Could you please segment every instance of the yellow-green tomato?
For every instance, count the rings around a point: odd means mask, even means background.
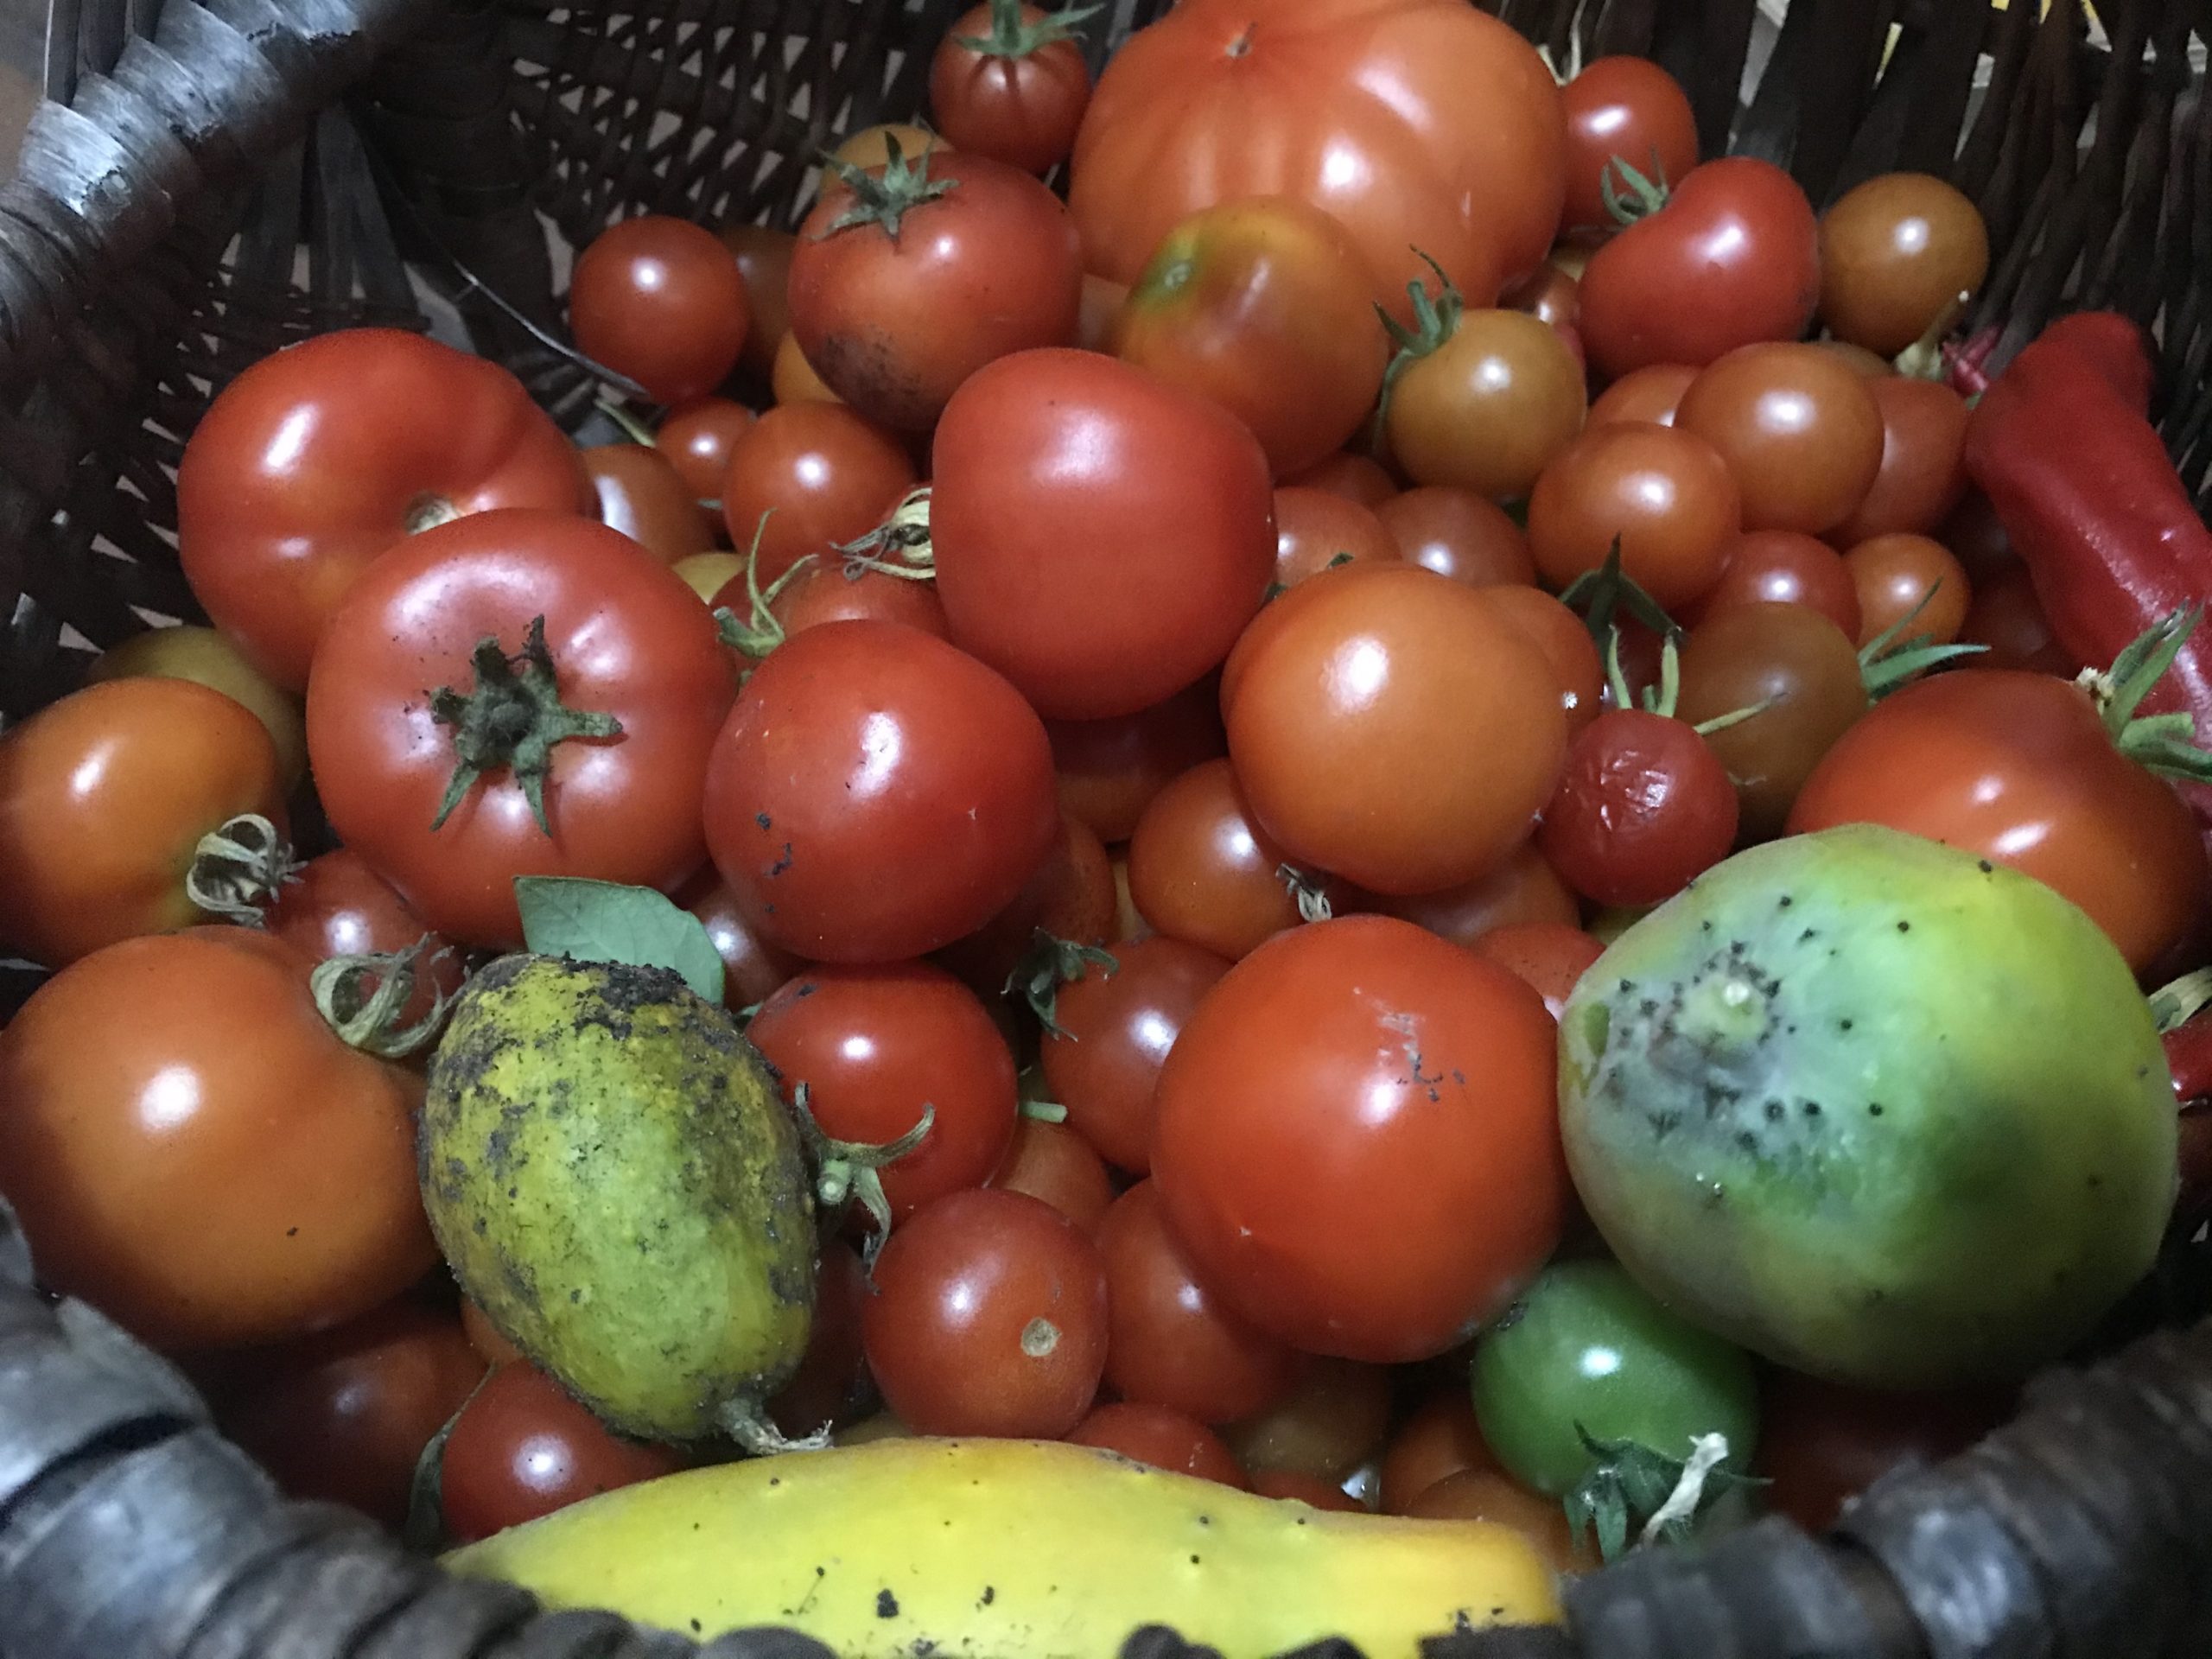
[[[86,674],[90,683],[129,677],[164,677],[192,681],[227,696],[253,714],[266,728],[276,749],[283,785],[288,795],[307,774],[307,756],[303,715],[298,701],[278,688],[249,662],[226,636],[208,626],[182,626],[150,630],[113,647],[97,658]]]
[[[1459,486],[1497,501],[1527,498],[1547,464],[1581,431],[1588,409],[1583,365],[1560,331],[1535,315],[1507,309],[1466,312],[1442,343],[1404,368],[1390,392],[1385,429],[1389,448],[1406,474],[1419,486]]]

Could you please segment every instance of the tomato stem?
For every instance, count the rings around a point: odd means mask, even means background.
[[[816,1202],[826,1214],[839,1214],[849,1202],[858,1202],[874,1224],[861,1258],[869,1269],[891,1233],[893,1219],[879,1171],[918,1149],[932,1129],[936,1115],[934,1106],[925,1103],[918,1122],[900,1136],[882,1144],[834,1140],[822,1130],[810,1110],[809,1085],[802,1080],[794,1088],[791,1109],[804,1142],[816,1166]]]
[[[284,885],[297,879],[301,867],[272,822],[253,813],[233,817],[200,840],[184,882],[187,898],[202,912],[237,925],[257,928],[265,925],[265,908],[276,900]]]
[[[1652,167],[1649,175],[1639,171],[1620,156],[1613,156],[1600,171],[1601,198],[1607,211],[1618,226],[1625,227],[1656,213],[1665,207],[1671,195],[1662,158],[1656,146],[1651,152]]]
[[[924,485],[911,492],[883,523],[857,539],[836,549],[843,557],[843,575],[853,581],[869,571],[914,582],[934,580],[934,556],[931,536],[931,487]]]
[[[2088,694],[2117,747],[2141,766],[2162,777],[2186,781],[2212,782],[2212,755],[2197,747],[2194,717],[2186,711],[2145,716],[2136,712],[2171,665],[2202,619],[2204,606],[2198,604],[2177,610],[2160,620],[2122,651],[2108,671],[2084,670],[2078,682]]]
[[[1920,338],[1897,355],[1892,363],[1898,375],[1940,382],[1947,377],[1944,341],[1962,318],[1972,298],[1971,291],[1962,291],[1943,308]]]
[[[316,964],[308,985],[318,1011],[337,1036],[350,1047],[380,1058],[397,1060],[419,1051],[435,1039],[449,1011],[454,999],[441,991],[429,1011],[414,1025],[403,1027],[397,1023],[415,993],[422,964],[449,950],[428,933],[408,950],[396,953],[335,957]]]
[[[484,774],[505,766],[522,790],[542,833],[552,836],[543,797],[555,746],[570,739],[603,739],[622,735],[623,727],[611,713],[569,709],[560,700],[556,671],[545,639],[545,618],[541,614],[530,621],[522,652],[510,658],[494,634],[480,639],[472,656],[476,687],[467,694],[448,685],[433,693],[430,708],[435,721],[453,729],[457,765],[431,828],[437,830]]]
[[[1371,446],[1379,451],[1382,444],[1395,385],[1407,370],[1415,363],[1439,350],[1453,337],[1465,310],[1465,298],[1438,262],[1425,251],[1416,247],[1414,251],[1434,273],[1440,286],[1437,294],[1432,296],[1424,280],[1416,280],[1407,284],[1414,321],[1411,329],[1400,323],[1379,303],[1374,308],[1396,350],[1386,369],[1371,429]]]
[[[1585,621],[1593,639],[1601,646],[1607,645],[1617,616],[1623,611],[1666,639],[1675,638],[1681,632],[1658,601],[1624,571],[1621,539],[1617,534],[1603,564],[1596,570],[1584,572],[1564,588],[1559,597],[1570,609],[1582,608]]]
[[[1322,880],[1287,862],[1282,862],[1275,872],[1278,880],[1283,883],[1294,902],[1301,920],[1309,924],[1333,919],[1333,907]]]
[[[1106,10],[1100,4],[1065,8],[1028,19],[1024,0],[990,0],[990,32],[985,35],[955,35],[952,40],[981,57],[1017,60],[1031,55],[1047,46],[1074,38],[1077,27]]]
[[[1068,1034],[1057,1022],[1057,995],[1060,986],[1083,979],[1090,965],[1101,966],[1109,977],[1119,971],[1119,960],[1106,950],[1061,938],[1039,927],[1027,950],[1008,976],[1002,989],[1007,995],[1020,995],[1036,1015],[1047,1036],[1065,1039]]]
[[[715,611],[721,643],[757,663],[784,643],[788,634],[772,607],[786,586],[815,560],[812,553],[801,556],[763,592],[758,579],[759,552],[774,507],[763,511],[747,550],[744,567],[749,604],[749,618],[742,623],[727,606]]]
[[[849,231],[872,226],[881,228],[894,244],[899,240],[906,214],[953,191],[958,180],[930,178],[931,155],[926,151],[917,160],[909,162],[894,135],[886,135],[887,162],[880,173],[832,156],[825,157],[825,167],[852,192],[854,201],[814,237],[822,242]]]
[[[629,442],[652,448],[655,443],[654,435],[638,417],[619,404],[605,399],[598,399],[594,401],[595,409],[622,431]]]
[[[2156,990],[2149,998],[2150,1007],[2162,1035],[2177,1029],[2212,1004],[2212,967],[2201,968]]]

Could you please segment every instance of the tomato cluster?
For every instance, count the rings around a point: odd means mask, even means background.
[[[2146,974],[2190,943],[2209,886],[2196,828],[2173,791],[2120,747],[2005,550],[1973,532],[1959,394],[1884,360],[1942,329],[1988,263],[1980,218],[1935,179],[1875,179],[1819,216],[1789,175],[1758,159],[1702,159],[1682,91],[1654,65],[1604,59],[1560,88],[1519,35],[1457,0],[1319,0],[1296,10],[1185,0],[1090,83],[1071,16],[997,0],[957,23],[930,69],[938,130],[874,128],[842,146],[798,235],[635,217],[582,251],[569,304],[575,341],[626,397],[631,440],[577,449],[502,369],[415,335],[360,329],[283,350],[225,388],[191,439],[178,485],[180,557],[212,623],[111,652],[87,687],[0,737],[0,943],[58,971],[0,1037],[0,1176],[48,1279],[200,1365],[228,1421],[291,1485],[399,1518],[416,1458],[442,1425],[444,1522],[470,1538],[678,1465],[678,1452],[621,1442],[438,1287],[413,1167],[420,1047],[468,965],[523,944],[515,880],[563,875],[663,890],[705,925],[754,1043],[826,1137],[919,1145],[880,1172],[888,1236],[825,1238],[812,1351],[772,1411],[785,1430],[1062,1437],[1289,1500],[1504,1522],[1569,1569],[1590,1560],[1557,1500],[1622,1475],[1592,1440],[1674,1454],[1713,1433],[1814,1522],[1855,1482],[1996,1407],[1948,1401],[1910,1437],[1861,1400],[1782,1379],[1762,1437],[1751,1362],[1655,1305],[1582,1239],[1556,1122],[1556,1015],[1613,929],[1750,842],[1853,820],[1891,823],[2018,866],[2080,902]]]

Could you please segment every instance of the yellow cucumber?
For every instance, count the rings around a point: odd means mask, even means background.
[[[1144,1467],[1107,1452],[1051,1442],[899,1440],[702,1469],[613,1491],[453,1554],[446,1564],[460,1573],[520,1584],[554,1608],[606,1608],[704,1640],[734,1628],[783,1624],[816,1637],[848,1659],[910,1659],[917,1654],[1029,1659],[1111,1659],[1136,1626],[1161,1623],[1232,1659],[1260,1659],[1334,1634],[1348,1637],[1372,1659],[1414,1659],[1419,1639],[1463,1626],[1556,1620],[1554,1575],[1519,1534],[1488,1524],[1330,1514]]]

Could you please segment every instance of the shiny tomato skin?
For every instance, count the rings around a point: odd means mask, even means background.
[[[1379,893],[1418,893],[1475,879],[1498,865],[1524,838],[1556,781],[1566,748],[1566,721],[1551,671],[1537,647],[1474,590],[1404,564],[1376,563],[1324,572],[1275,603],[1285,617],[1252,647],[1239,677],[1224,677],[1231,763],[1255,817],[1298,865],[1333,872]]]
[[[1242,1319],[1199,1281],[1185,1251],[1170,1229],[1154,1184],[1139,1182],[1116,1198],[1096,1234],[1108,1287],[1109,1339],[1105,1379],[1123,1399],[1170,1407],[1210,1425],[1242,1421],[1274,1408],[1287,1398],[1300,1376],[1300,1360],[1286,1344]]]
[[[1465,1386],[1452,1385],[1427,1399],[1393,1435],[1379,1469],[1379,1497],[1383,1513],[1405,1515],[1410,1504],[1436,1483],[1468,1470],[1495,1471],[1497,1465],[1475,1419],[1471,1396]]]
[[[750,302],[743,276],[731,251],[710,232],[682,219],[649,213],[620,222],[594,238],[576,257],[569,293],[570,321],[577,346],[589,359],[639,384],[658,404],[675,404],[711,392],[735,367],[751,327]]]
[[[1112,347],[1121,358],[1208,398],[1242,420],[1260,441],[1276,477],[1287,477],[1321,461],[1352,439],[1373,410],[1391,349],[1374,312],[1375,275],[1344,227],[1320,209],[1293,197],[1236,199],[1204,209],[1170,229],[1131,288],[1116,321]]]
[[[1962,566],[1941,543],[1927,537],[1902,532],[1878,537],[1852,547],[1843,558],[1859,603],[1861,620],[1858,642],[1864,647],[1891,626],[1903,624],[1903,638],[1925,638],[1929,644],[1946,645],[1957,639],[1972,605],[1972,590]]]
[[[993,7],[978,4],[955,22],[930,60],[930,105],[938,129],[952,149],[982,155],[1029,173],[1041,174],[1067,160],[1090,96],[1091,80],[1078,39],[1050,39],[1019,56],[979,51],[974,42],[992,38]],[[1022,26],[1033,28],[1046,21],[1047,12],[1026,3],[1016,10]]]
[[[1624,572],[1667,609],[1692,603],[1718,581],[1730,547],[1742,527],[1741,494],[1726,461],[1708,441],[1681,428],[1619,422],[1589,429],[1548,466],[1530,499],[1528,531],[1539,571],[1549,585],[1562,589],[1580,575],[1600,569],[1618,540]]]
[[[170,1351],[283,1340],[353,1319],[391,1299],[429,1269],[438,1259],[416,1186],[413,1116],[423,1097],[420,1075],[346,1047],[316,1010],[308,986],[310,961],[293,946],[248,928],[212,927],[122,943],[85,958],[45,982],[0,1036],[0,1190],[13,1206],[48,1286],[90,1300],[143,1340]]]
[[[1638,709],[1619,709],[1606,713],[1574,740],[1558,791],[1548,806],[1535,841],[1548,861],[1585,898],[1602,906],[1631,907],[1657,905],[1729,854],[1736,838],[1740,808],[1728,772],[1693,728],[1681,721]]]
[[[1194,767],[1154,797],[1128,847],[1131,900],[1153,930],[1230,961],[1239,959],[1277,932],[1300,923],[1297,898],[1281,873],[1289,856],[1258,823],[1227,759]],[[1332,889],[1326,878],[1315,877],[1325,892]]]
[[[1621,232],[1592,256],[1583,275],[1580,331],[1593,367],[1609,378],[1656,363],[1704,366],[1739,346],[1759,341],[1796,340],[1803,334],[1819,299],[1818,226],[1804,192],[1786,172],[1757,157],[1733,156],[1705,162],[1675,182],[1666,207]]]
[[[1834,335],[1888,359],[1912,346],[1961,300],[1979,289],[1988,272],[1991,251],[1986,226],[1972,200],[1948,181],[1923,173],[1891,173],[1866,180],[1829,205],[1820,220],[1821,317]]]
[[[1566,1001],[1582,976],[1604,952],[1605,944],[1592,935],[1569,923],[1535,921],[1512,924],[1491,929],[1475,941],[1476,952],[1515,973],[1539,994],[1555,1020],[1560,1018]]]
[[[656,448],[626,441],[581,450],[580,459],[597,499],[599,521],[632,538],[666,565],[715,548],[715,523],[665,454]]]
[[[1503,283],[1541,262],[1558,229],[1565,191],[1566,125],[1555,81],[1529,43],[1510,28],[1453,0],[1310,0],[1296,7],[1240,0],[1189,0],[1128,41],[1103,76],[1076,143],[1071,198],[1090,269],[1129,281],[1172,226],[1197,209],[1245,195],[1294,194],[1341,219],[1374,270],[1381,302],[1407,315],[1406,284],[1434,280],[1414,248],[1434,257],[1472,305],[1491,304]]]
[[[1265,458],[1253,436],[1219,407],[1120,361],[1074,351],[1036,351],[1003,359],[974,375],[953,398],[936,434],[931,518],[938,587],[956,644],[1006,675],[1042,715],[1058,719],[1101,719],[1135,712],[1188,687],[1220,662],[1261,603],[1275,563],[1271,486]]]
[[[715,743],[704,787],[709,851],[753,929],[777,946],[809,960],[865,963],[899,961],[926,954],[982,927],[1016,897],[1060,834],[1049,745],[1039,719],[1006,680],[942,640],[892,623],[844,620],[807,630],[777,650],[752,675]]]
[[[1962,459],[1970,411],[1959,394],[1943,383],[1890,373],[1868,383],[1884,427],[1883,454],[1874,482],[1853,512],[1827,534],[1834,545],[1847,548],[1875,536],[1899,532],[1934,534],[1959,505],[1968,485]]]
[[[731,399],[709,396],[690,400],[671,410],[654,432],[654,446],[671,463],[696,502],[718,501],[728,473],[731,447],[758,419],[753,410]]]
[[[416,985],[399,1019],[404,1026],[427,1016],[438,999],[458,994],[464,978],[464,954],[431,930],[353,849],[340,848],[309,861],[285,885],[265,916],[269,932],[294,944],[315,963],[335,957],[404,952],[423,946],[423,955],[416,964]]]
[[[1081,1135],[1065,1123],[1057,1123],[1024,1115],[1018,1120],[1007,1154],[988,1184],[995,1189],[1028,1195],[1046,1203],[1094,1240],[1116,1197],[1115,1185],[1102,1158]]]
[[[1873,822],[1944,842],[2037,877],[2074,902],[2101,926],[2139,974],[2145,970],[2195,923],[2208,894],[2207,860],[2190,812],[2171,787],[2118,750],[2081,687],[2033,672],[1975,668],[1936,676],[1891,695],[1842,736],[1806,782],[1788,823],[1792,834],[1853,822]]]
[[[1274,491],[1274,507],[1277,532],[1277,556],[1274,585],[1286,589],[1336,563],[1364,561],[1398,562],[1402,556],[1398,544],[1372,511],[1353,500],[1329,491],[1300,486],[1287,486]]]
[[[1607,169],[1618,159],[1656,183],[1671,185],[1685,178],[1699,161],[1699,144],[1694,114],[1681,84],[1656,63],[1638,56],[1616,54],[1591,60],[1561,88],[1568,134],[1567,194],[1561,226],[1578,239],[1609,237],[1619,227],[1606,206],[1603,183]],[[1627,194],[1625,182],[1614,169],[1614,187]]]
[[[1604,702],[1605,668],[1584,620],[1553,595],[1534,586],[1503,585],[1486,589],[1487,601],[1539,647],[1553,671],[1571,737],[1599,715]]]
[[[1407,366],[1395,384],[1384,423],[1385,437],[1399,467],[1418,485],[1455,485],[1496,501],[1524,499],[1548,462],[1580,431],[1588,409],[1583,365],[1556,329],[1535,316],[1510,309],[1466,311],[1445,342]]]
[[[49,706],[0,734],[0,946],[55,969],[122,939],[185,927],[207,918],[187,895],[184,884],[200,840],[236,817],[257,814],[283,833],[286,822],[276,753],[261,721],[226,696],[190,680],[145,677],[94,683]]]
[[[1016,1114],[1015,1066],[1004,1039],[977,997],[951,975],[929,963],[915,962],[873,967],[820,966],[805,969],[766,1001],[747,1029],[747,1037],[779,1074],[786,1100],[796,1105],[801,1086],[816,1123],[833,1140],[868,1144],[890,1142],[913,1128],[932,1108],[933,1124],[919,1147],[879,1172],[895,1222],[945,1193],[982,1185],[997,1168],[1012,1138]]]
[[[1883,421],[1867,380],[1832,353],[1804,344],[1784,342],[1742,346],[1707,367],[1683,396],[1675,424],[1708,441],[1726,459],[1739,488],[1744,528],[1821,533],[1839,524],[1862,502],[1879,472],[1885,442]]]
[[[1380,463],[1363,454],[1340,451],[1281,481],[1288,486],[1326,489],[1376,510],[1397,493],[1397,483]]]
[[[617,1439],[550,1376],[526,1363],[504,1366],[484,1384],[457,1420],[445,1446],[441,1471],[441,1504],[445,1529],[459,1542],[471,1542],[550,1514],[592,1497],[670,1473],[682,1466],[679,1457],[668,1448]]]
[[[798,972],[800,960],[762,938],[746,921],[734,894],[709,862],[671,896],[701,921],[724,965],[724,1001],[734,1013],[762,1002]]]
[[[1537,994],[1505,970],[1393,918],[1357,917],[1313,925],[1274,939],[1230,971],[1186,1026],[1160,1077],[1153,1167],[1171,1224],[1207,1282],[1249,1319],[1306,1351],[1377,1363],[1400,1363],[1442,1353],[1501,1310],[1557,1243],[1566,1193],[1554,1104],[1555,1029]]]
[[[1247,1491],[1250,1484],[1229,1446],[1207,1427],[1184,1413],[1162,1406],[1118,1401],[1095,1408],[1067,1438],[1070,1443],[1109,1450],[1143,1465]]]
[[[823,557],[880,525],[918,481],[912,461],[893,435],[837,403],[785,403],[766,413],[734,442],[721,494],[725,521],[734,545],[743,553],[759,538],[758,578],[767,585],[807,554]]]
[[[1109,846],[1128,840],[1149,803],[1167,784],[1197,764],[1226,754],[1217,689],[1207,679],[1136,714],[1094,721],[1047,721],[1063,805],[1086,823]]]
[[[855,205],[851,188],[833,181],[801,229],[788,281],[792,331],[801,350],[827,385],[862,416],[905,432],[930,430],[957,389],[984,365],[1022,350],[1073,345],[1078,322],[1083,270],[1075,226],[1058,200],[1037,179],[1002,162],[963,151],[930,157],[929,177],[954,188],[906,211],[895,238],[880,222],[835,226]]]
[[[493,363],[405,331],[367,328],[313,336],[254,363],[218,395],[188,440],[177,478],[179,560],[200,603],[254,664],[284,690],[302,690],[318,639],[348,588],[372,562],[433,515],[522,506],[580,512],[591,499],[573,446],[512,375]]]
[[[1758,603],[1801,604],[1821,613],[1852,639],[1859,638],[1861,613],[1859,593],[1848,566],[1831,545],[1802,532],[1785,531],[1745,531],[1731,547],[1720,576],[1686,620],[1694,623],[1728,608]]]
[[[303,715],[297,697],[278,688],[248,661],[234,642],[214,628],[189,625],[149,628],[100,653],[85,670],[87,685],[114,679],[152,677],[188,680],[221,693],[245,706],[261,721],[276,747],[281,791],[288,800],[307,773],[307,759]]]
[[[1426,894],[1395,897],[1364,895],[1359,907],[1407,921],[1451,943],[1471,947],[1495,930],[1523,923],[1545,922],[1572,925],[1580,918],[1580,909],[1574,895],[1531,840],[1496,870],[1473,882]]]
[[[1643,422],[1672,426],[1682,397],[1700,371],[1685,365],[1655,364],[1630,371],[1612,382],[1592,404],[1586,425],[1589,428],[1614,422]]]
[[[709,616],[684,582],[624,537],[581,518],[516,512],[474,515],[414,537],[357,582],[319,651],[307,707],[310,754],[330,823],[437,931],[461,944],[497,947],[521,942],[513,880],[518,875],[567,875],[671,889],[696,870],[706,852],[697,816],[708,755],[734,690],[732,668]],[[540,616],[565,707],[613,715],[622,728],[618,737],[556,743],[543,798],[551,835],[539,828],[522,787],[504,766],[480,778],[433,830],[458,762],[451,729],[435,720],[428,690],[475,684],[470,654],[487,637],[518,652],[531,620]]]
[[[1473,588],[1534,584],[1535,567],[1526,533],[1502,507],[1472,491],[1453,485],[1414,487],[1382,503],[1376,514],[1393,539],[1402,559]]]

